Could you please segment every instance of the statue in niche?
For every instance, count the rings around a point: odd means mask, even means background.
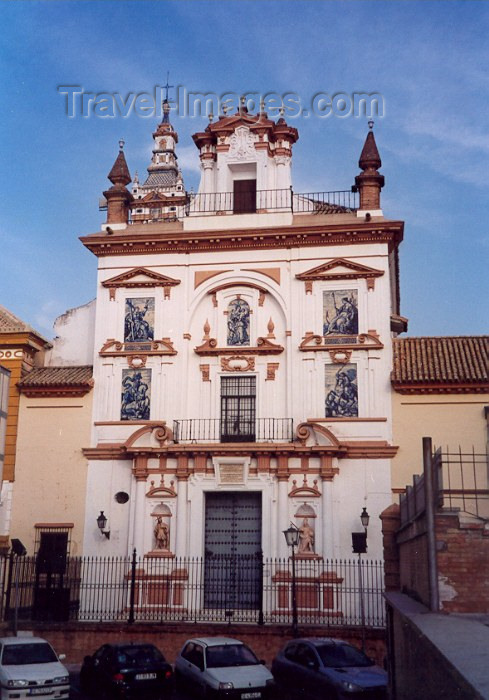
[[[152,325],[154,317],[154,299],[148,298],[146,299],[126,299],[126,308],[125,319],[124,338],[125,342],[134,342],[145,341],[154,339],[154,333]]]
[[[324,292],[323,302],[324,310],[323,335],[354,335],[358,334],[358,306],[357,293],[354,289],[349,292],[345,291],[331,292]],[[340,295],[340,303],[337,304],[336,294]],[[330,312],[332,316],[330,319]]]
[[[169,527],[163,520],[163,516],[158,514],[154,528],[154,534],[156,547],[154,548],[161,550],[168,550],[169,546]]]
[[[304,517],[302,524],[299,528],[299,538],[298,553],[314,553],[314,530],[309,524],[308,518]]]
[[[325,417],[358,417],[358,395],[356,366],[352,365],[345,365],[342,369],[337,372],[334,381],[334,387],[327,393],[325,403]],[[326,367],[326,386],[328,386],[328,372],[330,368]]]
[[[250,310],[247,302],[238,298],[230,303],[228,307],[228,345],[249,345]]]

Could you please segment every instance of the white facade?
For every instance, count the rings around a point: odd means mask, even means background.
[[[257,198],[256,212],[194,211],[181,222],[128,225],[108,238],[104,233],[84,237],[83,243],[99,257],[94,350],[94,382],[92,441],[86,452],[88,467],[84,554],[91,555],[140,553],[150,557],[203,557],[210,538],[206,505],[209,493],[261,494],[259,545],[265,557],[286,557],[288,553],[282,531],[292,524],[313,526],[313,543],[303,555],[315,559],[351,556],[351,533],[362,529],[358,515],[365,506],[371,515],[368,537],[368,556],[382,558],[379,513],[391,503],[390,459],[393,455],[390,377],[391,365],[391,316],[398,314],[394,249],[402,236],[402,224],[380,218],[361,222],[354,212],[337,206],[332,213],[323,213],[312,199],[299,215],[277,204],[275,191],[290,187],[290,158],[297,133],[280,120],[255,131],[248,115],[223,117],[195,138],[202,162],[201,194],[232,193],[236,179],[255,180]],[[245,425],[243,414],[231,413],[239,400],[222,398],[231,378],[248,380],[237,387],[251,386],[252,398],[238,397],[252,412],[253,434],[245,439],[230,439],[230,416]],[[358,327],[345,333],[329,308],[333,302],[340,317],[341,304],[356,308]],[[125,322],[128,316],[139,319],[142,341],[128,340]],[[95,522],[102,509],[109,520],[110,544],[100,533]],[[154,528],[159,515],[166,526],[165,540],[157,541]],[[238,330],[232,309],[241,308],[246,331]],[[345,381],[350,390],[351,403],[346,410]],[[136,394],[142,396],[143,413],[138,413]]]

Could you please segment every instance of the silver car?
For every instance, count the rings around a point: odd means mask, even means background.
[[[36,637],[21,636],[0,638],[0,694],[1,700],[6,700],[10,698],[28,698],[49,696],[50,700],[59,700],[69,698],[70,687],[68,670],[60,661],[64,656],[58,657],[54,650],[46,640]]]
[[[183,688],[193,693],[199,698],[229,698],[235,700],[264,700],[272,697],[274,686],[273,676],[247,645],[237,639],[222,637],[201,637],[187,640],[175,662],[175,676],[178,689]]]

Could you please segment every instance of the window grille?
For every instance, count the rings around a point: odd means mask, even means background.
[[[256,407],[256,377],[252,376],[221,377],[221,442],[255,442]]]

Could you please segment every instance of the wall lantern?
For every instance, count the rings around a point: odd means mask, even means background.
[[[110,539],[110,530],[106,530],[107,520],[106,516],[104,515],[104,511],[102,510],[97,518],[97,525],[101,533],[108,539]]]
[[[369,521],[370,517],[365,507],[364,506],[361,514],[360,517],[362,524],[363,525],[366,530],[370,522]]]

